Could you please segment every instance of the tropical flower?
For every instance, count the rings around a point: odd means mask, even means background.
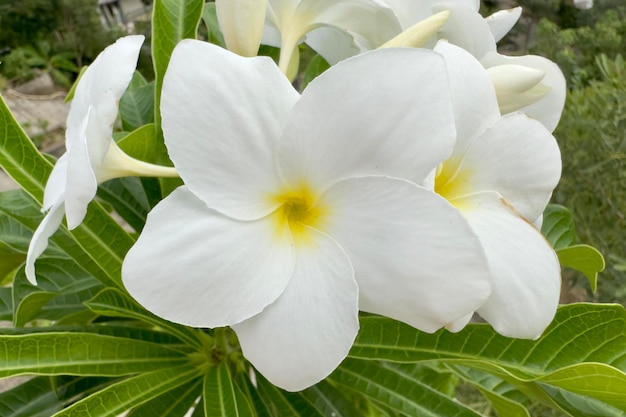
[[[127,36],[106,48],[85,71],[76,88],[67,119],[66,140],[66,153],[60,157],[52,171],[45,188],[43,210],[48,212],[34,233],[28,250],[26,264],[26,275],[31,283],[36,284],[34,263],[47,247],[49,238],[59,227],[65,214],[69,229],[73,229],[80,225],[86,215],[88,203],[95,197],[98,184],[111,179],[132,175],[155,176],[178,176],[173,168],[159,167],[136,160],[125,154],[112,139],[112,127],[117,117],[119,101],[131,80],[144,38],[143,36]]]
[[[175,48],[164,81],[161,107],[166,146],[185,184],[154,207],[140,236],[125,258],[121,277],[130,294],[147,309],[166,320],[197,327],[231,326],[238,335],[244,356],[273,383],[287,390],[302,390],[327,376],[347,355],[358,329],[357,309],[389,316],[431,333],[478,309],[489,295],[491,288],[484,254],[474,234],[459,213],[440,196],[418,185],[450,153],[455,139],[454,122],[443,58],[430,50],[388,49],[367,53],[335,65],[309,85],[301,97],[268,57],[243,58],[208,43],[186,39]]]
[[[476,311],[499,332],[506,336],[522,338],[537,338],[552,320],[558,304],[560,291],[560,267],[555,252],[533,223],[540,223],[541,216],[560,177],[561,167],[560,153],[555,139],[543,125],[521,113],[500,116],[494,90],[480,63],[462,49],[441,41],[435,49],[446,58],[450,75],[458,136],[451,156],[437,168],[434,180],[434,190],[457,208],[477,234],[485,250],[493,280],[493,291],[486,303]]]
[[[450,17],[430,41],[420,46],[433,47],[438,39],[444,39],[470,52],[489,72],[495,78],[497,91],[502,90],[497,98],[506,97],[500,108],[503,113],[523,111],[533,118],[540,121],[551,131],[556,128],[564,106],[566,88],[564,76],[556,64],[544,57],[529,55],[514,57],[498,54],[496,44],[513,26],[521,15],[521,8],[499,11],[486,18],[482,17],[478,12],[480,4],[479,0],[465,0],[461,1],[439,0],[416,1],[412,0],[382,0],[394,10],[402,26],[402,30],[407,30],[416,23],[443,11],[450,11]],[[512,85],[503,84],[503,81],[511,81]]]
[[[392,11],[379,0],[268,0],[267,23],[263,43],[281,48],[279,66],[285,75],[293,72],[290,68],[298,58],[297,45],[304,40],[332,64],[363,51],[377,48],[400,31],[400,27]]]

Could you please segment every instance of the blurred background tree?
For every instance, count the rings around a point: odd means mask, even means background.
[[[600,276],[598,293],[587,293],[588,298],[604,302],[618,302],[626,305],[626,63],[626,3],[622,0],[595,0],[592,8],[584,10],[574,7],[572,0],[520,0],[516,1],[495,1],[483,11],[487,14],[494,10],[519,5],[523,7],[524,12],[520,22],[500,46],[510,54],[530,53],[544,56],[556,62],[564,72],[568,86],[568,96],[561,121],[554,134],[559,143],[563,157],[563,176],[553,198],[554,202],[565,205],[572,211],[580,243],[588,243],[600,249],[607,259],[607,268]],[[566,274],[573,278],[565,284],[588,289],[584,276]]]
[[[97,1],[75,0],[32,0],[26,1],[0,0],[0,53],[1,57],[0,72],[4,77],[22,82],[33,78],[40,71],[48,72],[56,83],[67,88],[78,73],[80,67],[89,63],[105,47],[124,33],[120,29],[106,30],[102,24],[97,9]]]

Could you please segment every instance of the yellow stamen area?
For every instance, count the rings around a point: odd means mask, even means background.
[[[457,163],[449,160],[442,163],[438,166],[435,178],[434,191],[445,199],[459,210],[463,210],[462,203],[463,200],[458,198],[471,193],[471,171]]]
[[[272,201],[281,204],[274,214],[278,234],[283,231],[285,226],[288,226],[295,242],[302,243],[306,243],[310,242],[310,233],[308,227],[319,228],[327,211],[318,202],[319,196],[314,193],[308,185],[302,185],[294,189],[288,189],[283,192],[276,193],[271,197]]]

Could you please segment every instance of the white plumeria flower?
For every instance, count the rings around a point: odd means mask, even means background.
[[[268,0],[266,32],[263,39],[263,43],[281,48],[279,66],[284,73],[288,75],[290,63],[297,58],[297,45],[306,38],[307,43],[329,62],[333,64],[344,58],[366,50],[375,49],[399,31],[400,27],[392,10],[379,0]],[[334,46],[330,48],[324,47],[330,44]],[[320,28],[326,28],[320,32]]]
[[[459,213],[440,196],[417,185],[450,153],[456,136],[444,60],[431,50],[389,49],[367,53],[338,64],[316,79],[300,96],[268,57],[243,58],[208,43],[185,39],[175,48],[164,81],[161,110],[166,143],[171,157],[186,185],[177,189],[154,208],[140,236],[125,258],[121,277],[130,294],[147,309],[170,321],[197,327],[232,326],[238,336],[245,357],[274,384],[291,391],[303,389],[326,377],[346,356],[358,331],[358,309],[393,317],[429,333],[456,321],[480,306],[491,293],[485,256],[473,232]]]
[[[480,63],[462,49],[441,41],[434,50],[445,56],[450,74],[458,136],[452,155],[437,169],[434,184],[435,191],[444,197],[460,211],[480,238],[488,259],[493,279],[494,290],[487,302],[476,311],[500,333],[510,337],[537,339],[553,319],[558,305],[561,279],[559,262],[553,249],[533,224],[540,218],[560,177],[561,169],[560,153],[555,139],[543,125],[521,113],[500,116],[494,90]],[[467,321],[462,320],[456,324],[463,327]]]
[[[468,51],[487,69],[493,69],[492,73],[500,81],[513,79],[513,85],[496,84],[497,89],[505,88],[497,97],[506,97],[500,108],[503,113],[521,111],[540,121],[551,131],[555,129],[561,116],[565,101],[566,87],[564,76],[556,64],[546,58],[532,55],[513,57],[502,55],[497,52],[496,43],[514,26],[521,14],[521,7],[497,12],[487,18],[483,18],[478,12],[480,4],[478,0],[453,1],[449,0],[429,0],[425,1],[405,0],[382,0],[394,10],[404,30],[436,13],[447,11],[451,12],[449,19],[426,46],[433,46],[438,39],[444,39]],[[515,75],[526,74],[530,71],[534,75],[518,80]],[[511,76],[500,76],[507,71]],[[531,85],[528,80],[536,80]],[[542,75],[537,79],[536,73]]]
[[[112,137],[113,126],[118,114],[118,103],[132,78],[144,37],[139,35],[123,37],[99,54],[82,76],[76,88],[67,119],[66,138],[66,153],[60,157],[49,177],[44,193],[43,211],[48,213],[34,233],[28,250],[26,262],[26,275],[30,282],[36,285],[36,280],[34,263],[47,247],[49,238],[59,227],[65,214],[69,229],[73,229],[80,225],[86,214],[88,205],[95,196],[98,184],[111,179],[132,175],[153,176],[178,176],[173,168],[160,167],[136,160],[125,154],[116,144]]]

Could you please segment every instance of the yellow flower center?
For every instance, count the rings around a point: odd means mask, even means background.
[[[460,197],[471,194],[471,171],[455,162],[449,160],[442,163],[438,166],[435,178],[434,191],[441,196],[458,209],[462,209]]]
[[[318,196],[314,193],[308,185],[302,185],[296,189],[289,189],[274,195],[272,199],[281,205],[274,214],[277,224],[278,230],[282,230],[283,227],[288,226],[295,241],[304,243],[310,239],[310,233],[307,226],[319,228],[322,222],[324,215],[327,211],[317,203]]]

